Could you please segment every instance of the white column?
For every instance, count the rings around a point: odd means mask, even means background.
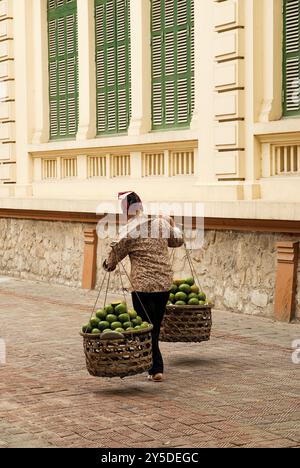
[[[96,78],[95,55],[95,30],[94,7],[94,1],[88,0],[77,0],[78,22],[78,52],[79,84],[79,126],[77,136],[77,140],[84,140],[96,137]]]
[[[131,18],[131,78],[132,100],[132,114],[130,126],[128,132],[129,135],[140,135],[151,131],[151,45],[150,22],[150,0],[130,0]]]
[[[142,153],[140,152],[131,152],[131,178],[138,179],[140,179],[142,175]]]
[[[80,155],[78,156],[77,157],[77,166],[78,178],[81,179],[87,179],[88,177],[88,157],[85,155]]]
[[[260,197],[258,181],[261,176],[262,167],[260,142],[254,137],[253,128],[254,121],[257,121],[263,98],[264,78],[261,74],[261,70],[265,68],[264,62],[269,52],[264,53],[262,49],[262,34],[263,10],[266,14],[264,2],[254,2],[251,0],[244,0],[246,29],[245,30],[245,87],[246,91],[245,96],[245,168],[246,182],[244,185],[245,199],[255,199]],[[269,113],[272,107],[272,103],[267,99],[263,104],[265,116],[268,120]],[[279,96],[282,95],[280,90]]]
[[[282,103],[281,99],[282,93],[282,52],[283,30],[282,0],[262,0],[262,24],[260,48],[258,50],[262,55],[263,77],[257,72],[257,81],[262,79],[263,93],[262,105],[260,109],[259,122],[266,122],[280,119],[282,115]],[[255,16],[254,21],[258,21],[258,16]],[[259,32],[255,30],[255,35]]]
[[[14,10],[14,29],[15,35],[14,39],[15,59],[15,87],[16,109],[16,140],[17,184],[15,194],[19,197],[25,197],[31,195],[31,187],[33,167],[32,161],[28,153],[28,144],[32,135],[32,117],[33,111],[32,107],[34,83],[33,75],[32,71],[33,67],[32,53],[33,49],[32,24],[33,0],[18,0],[13,2]]]
[[[32,143],[37,145],[43,143],[48,142],[49,138],[49,85],[48,62],[48,43],[47,10],[47,0],[34,0],[33,16],[34,54],[34,99],[33,104],[34,110],[33,139]]]
[[[214,136],[213,132],[214,124],[214,45],[214,16],[213,18],[214,5],[214,1],[195,1],[195,110],[192,123],[192,128],[199,137],[198,161],[196,161],[195,167],[197,171],[195,175],[199,177],[200,184],[212,183],[215,179],[214,156],[215,158],[214,143]]]

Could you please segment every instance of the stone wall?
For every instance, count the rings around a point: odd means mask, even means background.
[[[272,316],[275,285],[276,265],[276,251],[275,246],[277,241],[295,239],[287,235],[222,231],[207,231],[203,249],[192,253],[192,257],[199,281],[203,289],[215,303],[217,309],[226,309],[254,315]],[[5,275],[64,284],[74,287],[80,287],[82,277],[84,242],[84,224],[77,223],[33,221],[10,219],[0,219],[0,274]],[[177,249],[175,253],[174,266],[175,276],[179,278],[191,275],[183,249]],[[99,288],[103,278],[102,263],[109,249],[109,240],[98,243],[98,259],[97,288]],[[110,292],[122,293],[120,275],[118,271],[110,276]],[[297,307],[297,317],[300,318],[300,262],[299,260],[298,274]],[[129,288],[129,283],[123,270],[121,268],[121,276],[124,286]],[[126,270],[130,270],[129,262],[125,261]]]
[[[200,251],[194,251],[192,257],[200,284],[203,289],[216,304],[216,308],[233,310],[249,314],[272,316],[275,285],[276,265],[276,256],[275,243],[278,236],[255,233],[243,233],[224,231],[207,231],[205,237],[204,248]],[[186,269],[181,268],[183,263],[182,258],[183,252],[179,252],[175,265],[176,274],[184,277]]]
[[[236,311],[247,314],[272,317],[274,312],[274,298],[276,274],[276,242],[284,240],[296,240],[292,236],[277,234],[253,233],[226,231],[206,231],[203,249],[192,252],[193,263],[201,287],[216,304],[216,308]],[[176,249],[173,266],[176,278],[184,278],[191,275],[184,249]],[[101,284],[103,277],[102,263],[109,248],[109,242],[99,242],[98,251],[98,270],[97,287]],[[114,292],[120,292],[120,275],[118,271],[110,276],[110,289]],[[300,319],[300,260],[299,258],[298,283],[296,306],[296,316]],[[125,286],[130,287],[122,269],[122,280]],[[124,264],[127,271],[131,271],[127,260]]]
[[[84,225],[80,223],[51,222],[10,219],[0,219],[0,274],[34,280],[46,281],[74,286],[80,286],[81,282],[83,260],[84,238]]]

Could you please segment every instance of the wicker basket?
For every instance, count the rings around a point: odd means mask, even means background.
[[[212,305],[198,306],[180,306],[170,305],[166,307],[166,312],[161,331],[160,340],[166,342],[198,342],[209,341],[212,327],[212,312],[211,314]]]
[[[122,378],[135,375],[146,372],[152,367],[152,338],[151,333],[153,326],[148,327],[150,328],[136,332],[124,332],[124,338],[113,340],[101,340],[99,335],[85,334],[81,333],[83,340],[84,350],[86,358],[86,364],[89,374],[96,377],[107,377],[109,378],[118,377]]]

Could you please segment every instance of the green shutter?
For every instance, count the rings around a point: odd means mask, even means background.
[[[153,130],[173,128],[188,127],[191,120],[194,104],[194,0],[151,0],[151,29],[152,51],[152,122]]]
[[[49,57],[49,83],[50,105],[50,139],[66,139],[75,137],[78,129],[78,42],[77,19],[77,0],[48,0],[48,35]]]
[[[130,120],[131,107],[130,64],[130,13],[129,0],[95,0],[96,47],[96,68],[97,90],[97,135],[112,134],[117,134],[127,132]]]
[[[284,0],[284,40],[283,63],[283,92],[284,100],[283,107],[285,116],[292,116],[300,114],[300,0]]]

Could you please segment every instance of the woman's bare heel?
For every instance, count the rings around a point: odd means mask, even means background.
[[[163,374],[161,373],[156,373],[158,374],[150,375],[148,376],[148,380],[151,381],[158,383],[163,381]]]

